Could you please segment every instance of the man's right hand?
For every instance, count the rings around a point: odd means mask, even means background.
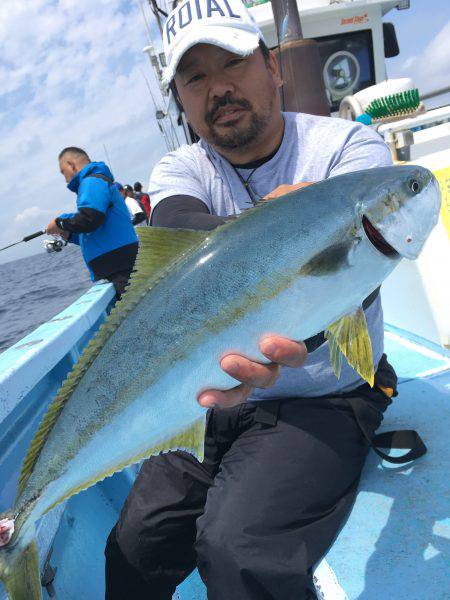
[[[260,363],[239,355],[226,355],[221,359],[220,366],[224,371],[242,383],[241,385],[225,391],[215,390],[205,390],[198,397],[199,404],[204,407],[227,408],[243,403],[255,387],[269,387],[274,384],[279,375],[281,366],[298,367],[305,362],[307,355],[306,347],[303,342],[297,342],[281,336],[272,335],[261,338],[260,345],[261,353],[273,362],[267,364]]]
[[[63,231],[65,230],[60,229],[56,223],[55,219],[54,219],[47,225],[46,229],[46,233],[50,235],[58,235],[62,237],[63,237],[66,232]]]

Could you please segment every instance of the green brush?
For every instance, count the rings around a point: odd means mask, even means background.
[[[365,113],[369,115],[374,120],[387,118],[391,117],[407,115],[416,111],[419,107],[420,103],[419,92],[417,88],[397,93],[372,100],[365,109]]]

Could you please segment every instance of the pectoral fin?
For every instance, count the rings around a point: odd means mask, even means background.
[[[342,358],[342,354],[344,354],[350,366],[356,370],[360,375],[364,379],[373,387],[374,383],[374,369],[371,342],[363,309],[359,308],[354,313],[345,316],[329,326],[325,331],[325,335],[329,342],[330,354],[330,361],[337,378],[340,377]]]

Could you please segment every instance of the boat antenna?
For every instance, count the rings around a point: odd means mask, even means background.
[[[170,140],[168,140],[168,137],[164,127],[160,119],[159,120],[157,116],[157,122],[156,120],[159,129],[165,141],[166,146],[169,152],[174,149],[170,146]]]
[[[46,233],[46,230],[41,230],[39,231],[24,237],[23,239],[16,242],[8,245],[2,248],[0,248],[0,252],[23,242],[27,242]]]
[[[104,151],[106,156],[108,165],[111,171],[113,171],[111,161],[107,151],[106,145],[104,143],[103,145]]]
[[[144,72],[140,68],[141,74],[145,81],[155,110],[155,115],[157,122],[159,128],[164,138],[168,152],[174,149],[169,142],[166,133],[162,128],[160,121],[165,116],[165,112],[159,108],[154,96],[149,82]]]
[[[165,11],[160,8],[157,3],[156,0],[148,0],[149,4],[154,15],[156,19],[160,32],[161,36],[162,35],[163,29],[163,25],[161,21],[161,14],[165,17],[169,16],[168,15]],[[142,4],[141,8],[143,12]]]
[[[174,151],[177,147],[181,146],[180,145],[177,132],[173,122],[172,117],[169,112],[169,114],[168,114],[170,125],[171,133],[172,137],[174,137],[176,141],[176,146],[174,147]]]
[[[155,50],[149,25],[141,0],[140,5],[142,15],[147,33],[148,43],[144,50],[148,57],[159,87],[160,97],[159,103],[154,96],[149,80],[141,69],[141,73],[146,83],[155,111],[155,115],[159,129],[162,134],[166,144],[167,149],[170,151],[179,146],[178,136],[170,113],[167,109],[167,99],[168,91],[162,87],[161,55],[158,57]],[[148,0],[157,19],[160,30],[162,33],[162,26],[159,15],[162,14],[167,18],[167,13],[158,7],[155,0]],[[176,0],[172,0],[172,4],[176,5]],[[166,120],[168,120],[168,126],[166,129]]]
[[[149,59],[151,66],[155,72],[160,91],[163,98],[168,94],[163,88],[161,84],[162,76],[162,72],[160,63],[161,57],[158,58],[156,54],[151,34],[150,28],[144,9],[142,2],[140,4],[143,19],[144,23],[147,33],[148,41],[147,46],[143,50],[147,55]]]
[[[141,74],[145,81],[150,95],[151,99],[156,110],[158,109],[158,105],[152,91],[150,83],[144,72],[143,73],[142,69],[139,69],[141,73]]]
[[[144,1],[140,0],[139,3],[141,13],[144,23],[147,33],[148,40],[151,41],[151,37],[150,28],[147,17],[145,13],[143,2]],[[152,7],[152,11],[153,13],[153,9]]]

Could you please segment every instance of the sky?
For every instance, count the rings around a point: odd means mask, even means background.
[[[1,0],[0,8],[0,248],[46,226],[49,221],[60,213],[73,211],[76,199],[67,189],[58,167],[57,155],[65,146],[79,146],[87,150],[93,160],[103,160],[109,164],[117,180],[123,183],[147,182],[152,168],[166,150],[157,126],[147,80],[156,96],[158,92],[146,55],[141,51],[147,43],[146,31],[138,0]],[[383,19],[395,23],[401,56],[387,60],[388,76],[393,77],[412,76],[421,93],[450,85],[450,0],[411,0],[411,9],[402,11],[393,10]],[[42,237],[0,253],[0,263],[43,251]],[[441,104],[450,98],[438,98]],[[157,30],[153,23],[152,34]]]

